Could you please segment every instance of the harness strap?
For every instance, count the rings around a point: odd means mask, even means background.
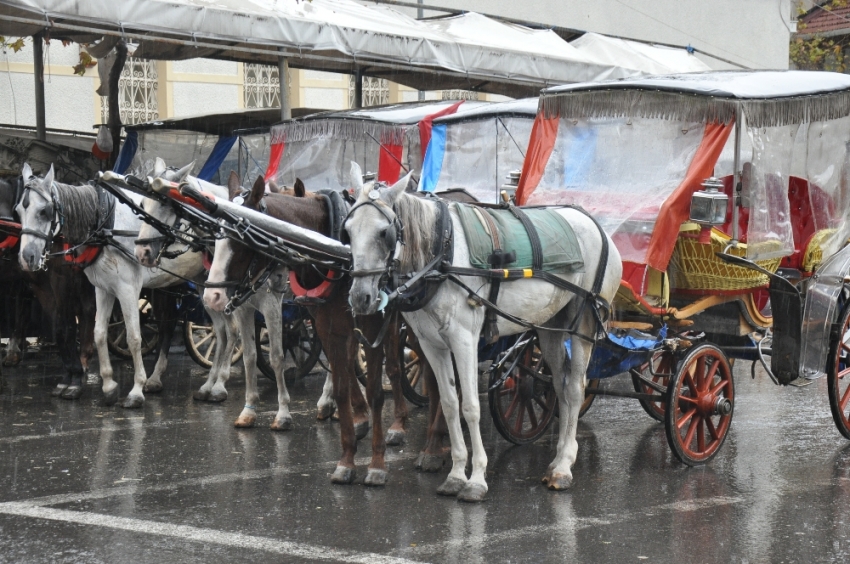
[[[525,229],[529,238],[532,252],[532,270],[538,270],[542,269],[543,261],[542,245],[536,228],[533,224],[528,216],[519,208],[512,205],[508,205],[509,210],[521,223]]]
[[[382,344],[388,330],[390,322],[396,314],[392,312],[392,314],[385,315],[380,329],[374,342],[370,342],[359,327],[357,327],[357,317],[353,316],[354,324],[354,333],[360,343],[364,346],[372,349],[376,348]]]

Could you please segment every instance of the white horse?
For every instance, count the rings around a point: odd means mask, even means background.
[[[480,411],[477,382],[477,345],[485,317],[485,308],[469,297],[469,292],[450,281],[444,281],[431,301],[420,310],[403,314],[419,341],[435,372],[451,440],[453,468],[437,492],[467,501],[482,501],[488,489],[485,479],[487,460],[479,427]],[[404,193],[409,175],[390,187],[383,188],[373,183],[363,185],[360,167],[352,162],[351,183],[355,187],[357,202],[345,225],[351,240],[354,281],[349,296],[355,315],[373,314],[386,300],[378,284],[390,262],[395,256],[401,275],[419,271],[432,260],[432,245],[438,213],[436,202]],[[572,338],[571,361],[567,367],[564,342],[569,336],[565,329],[578,317],[577,331],[583,336],[594,340],[599,328],[595,316],[584,300],[575,298],[573,293],[542,280],[531,278],[502,284],[497,306],[509,314],[556,330],[539,331],[540,344],[545,360],[552,371],[555,390],[560,403],[559,438],[556,456],[542,479],[552,489],[564,489],[572,484],[571,468],[577,456],[576,432],[579,410],[584,398],[587,367],[593,347],[593,342],[577,336]],[[609,252],[599,295],[610,304],[621,280],[622,262],[615,246],[587,215],[572,209],[558,209],[573,228],[584,260],[584,270],[559,277],[589,291],[601,261],[603,237],[607,238]],[[453,266],[470,268],[469,251],[462,226],[455,212],[451,211],[453,230]],[[472,445],[472,473],[468,480],[465,471],[467,452],[459,419],[459,403],[453,379],[452,353],[455,359],[463,398],[462,410],[469,429]],[[489,284],[485,277],[459,276],[461,281],[485,298],[488,294]],[[498,329],[501,335],[519,333],[524,327],[499,318]],[[398,223],[403,227],[404,245],[398,246],[392,234],[398,230]]]
[[[119,385],[114,379],[107,344],[108,323],[115,299],[119,301],[125,323],[127,344],[133,358],[134,370],[134,386],[122,404],[126,408],[140,408],[144,403],[144,392],[155,393],[162,389],[161,377],[167,367],[167,346],[162,347],[152,375],[147,379],[142,357],[138,302],[141,288],[163,288],[180,283],[182,279],[161,269],[145,269],[134,259],[131,248],[142,223],[126,205],[115,203],[113,230],[121,235],[114,238],[115,245],[104,246],[94,262],[84,272],[95,287],[97,308],[94,335],[99,361],[105,403],[112,406],[119,398]],[[17,207],[23,230],[19,260],[24,271],[34,271],[44,267],[47,242],[61,233],[71,245],[85,244],[92,229],[98,227],[111,210],[101,209],[105,201],[100,199],[98,189],[90,185],[73,186],[55,182],[53,167],[42,179],[26,174],[23,196]],[[165,269],[187,279],[195,279],[204,272],[199,253],[189,252],[162,263]],[[192,164],[182,169],[161,171],[165,179],[179,181],[187,176]],[[141,196],[128,192],[128,196],[138,203],[142,200]]]
[[[217,335],[221,335],[207,380],[195,394],[194,398],[205,401],[222,401],[227,398],[226,384],[230,375],[230,363],[238,331],[243,344],[243,359],[246,377],[246,405],[235,423],[235,427],[253,427],[256,422],[256,407],[259,397],[257,386],[254,312],[259,311],[263,314],[269,334],[271,365],[275,374],[278,388],[278,412],[271,425],[272,430],[285,430],[291,428],[291,416],[289,412],[289,397],[283,377],[284,352],[282,346],[282,335],[283,327],[281,313],[283,295],[287,288],[288,270],[284,268],[276,268],[264,285],[229,317],[220,310],[203,305],[211,318]],[[159,256],[169,249],[161,249],[162,241],[154,227],[144,223],[141,229],[139,239],[144,242],[135,246],[135,254],[140,263],[149,267],[156,267]],[[227,188],[188,177],[188,181],[197,187],[218,197],[229,199],[231,191],[236,192],[241,191],[237,174],[231,173]],[[176,224],[177,218],[174,208],[148,198],[144,204],[145,211],[163,223],[169,225]],[[329,410],[326,404],[333,405],[332,394],[326,391],[319,402],[320,414]],[[218,278],[214,269],[208,278],[208,282],[216,283]],[[221,254],[221,245],[217,242],[215,255]],[[170,246],[178,249],[182,244],[178,242]],[[157,167],[165,165],[158,160]]]

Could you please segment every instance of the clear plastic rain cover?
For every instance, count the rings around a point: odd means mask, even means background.
[[[159,157],[163,159],[167,165],[180,168],[194,161],[195,165],[191,174],[196,174],[200,171],[218,140],[218,136],[182,130],[152,130],[150,131],[139,131],[138,136],[139,146],[127,173],[144,177],[150,175],[153,171],[155,159]]]
[[[331,189],[341,191],[350,188],[350,164],[353,160],[359,164],[364,174],[371,173],[378,174],[378,168],[380,147],[378,142],[367,136],[356,140],[325,136],[303,141],[286,142],[275,180],[280,185],[292,186],[297,178],[301,179],[307,190]],[[405,168],[418,172],[422,165],[418,127],[413,126],[406,130],[403,147],[402,162]],[[406,173],[403,167],[400,171],[400,177]]]
[[[236,171],[242,181],[243,186],[252,186],[257,177],[265,174],[270,154],[270,133],[250,134],[240,136],[236,143],[226,157],[219,169],[220,174],[229,174],[230,169]]]
[[[561,119],[555,145],[539,185],[531,195],[527,204],[578,204],[594,216],[613,239],[625,261],[645,263],[651,235],[662,204],[682,182],[704,134],[704,124],[645,118],[600,118],[583,120]]]
[[[505,184],[508,173],[515,170],[521,170],[533,123],[533,116],[527,117],[505,117],[448,124],[445,153],[441,170],[436,187],[436,191],[463,187],[482,202],[494,203],[498,201],[501,186]]]

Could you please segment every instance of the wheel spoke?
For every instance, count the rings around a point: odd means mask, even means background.
[[[518,405],[520,405],[519,399],[520,397],[518,392],[517,392],[510,403],[508,408],[505,413],[505,419],[510,419],[514,411]]]
[[[544,412],[545,413],[549,413],[550,409],[547,404],[543,401],[545,397],[538,396],[534,396],[534,400],[541,408]]]
[[[713,440],[716,441],[720,439],[717,430],[714,425],[710,417],[706,417],[704,420],[707,428]]]
[[[523,424],[525,419],[526,404],[524,402],[519,404],[519,410],[516,418],[514,424],[514,433],[521,436]]]
[[[709,393],[713,396],[716,396],[722,389],[726,388],[728,384],[728,380],[722,380],[722,381],[712,388]]]
[[[216,340],[213,338],[210,342],[209,346],[208,346],[204,355],[204,359],[208,361],[210,360],[210,357],[215,347]]]
[[[702,356],[697,359],[697,363],[695,369],[694,380],[698,387],[697,388],[698,391],[702,391],[705,383],[706,365],[706,356]]]
[[[533,406],[530,402],[526,402],[526,407],[531,425],[533,430],[538,427],[538,422]]]
[[[676,423],[677,428],[680,430],[690,421],[691,421],[696,413],[696,408],[694,408],[684,414]],[[680,398],[681,400],[681,395]]]
[[[209,340],[214,337],[215,333],[213,332],[209,332],[201,339],[195,342],[195,347],[198,348]]]
[[[691,418],[689,426],[686,434],[683,440],[683,445],[687,448],[689,448],[693,440],[696,430],[699,425],[700,416],[695,416]]]
[[[680,401],[684,401],[689,403],[692,404],[698,404],[698,399],[680,395],[679,398]]]
[[[716,360],[712,365],[708,373],[705,377],[704,384],[704,388],[708,388],[713,380],[715,376],[720,365],[720,361]]]
[[[840,371],[838,374],[838,379],[842,379],[849,374],[850,374],[850,367],[849,367],[844,370]]]
[[[843,393],[841,399],[840,403],[840,407],[842,411],[843,412],[846,408],[848,401],[850,401],[850,386],[848,386]]]
[[[697,420],[696,430],[697,446],[699,452],[705,452],[705,438],[703,422],[706,419],[701,416]]]
[[[694,380],[693,376],[690,372],[686,372],[685,379],[686,383],[690,389],[690,393],[696,396],[698,389],[696,382]],[[684,397],[681,394],[680,397]]]

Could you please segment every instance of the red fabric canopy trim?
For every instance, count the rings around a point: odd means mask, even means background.
[[[559,118],[555,117],[547,119],[542,114],[538,114],[534,121],[519,183],[515,197],[518,205],[524,205],[541,180],[547,163],[554,148],[559,124]]]
[[[433,114],[428,115],[418,122],[420,140],[421,156],[424,163],[425,152],[431,139],[432,127],[432,123],[434,119],[456,113],[461,104],[463,104],[463,99],[455,104]]]
[[[378,169],[378,180],[389,184],[393,184],[399,179],[401,168],[401,160],[403,152],[403,145],[391,145],[381,144],[380,147]]]
[[[272,144],[270,153],[269,162],[265,173],[264,178],[267,181],[274,178],[278,171],[279,166],[285,147],[285,143],[281,142],[281,143]]]
[[[647,264],[659,271],[666,271],[667,267],[675,246],[681,224],[688,220],[692,195],[701,188],[701,183],[707,178],[713,175],[715,165],[723,149],[734,126],[734,121],[727,124],[706,124],[703,138],[682,182],[666,200],[661,208],[651,237],[647,254]]]

